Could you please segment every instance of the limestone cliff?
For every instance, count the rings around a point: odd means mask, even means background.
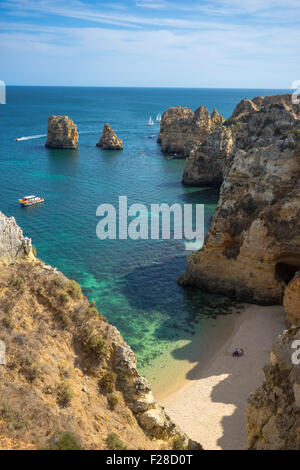
[[[283,301],[283,305],[285,310],[287,322],[291,325],[300,325],[300,271],[297,271],[293,279],[289,283],[285,289],[284,294]]]
[[[220,125],[208,134],[207,140],[203,143],[198,145],[194,145],[190,152],[189,156],[187,157],[182,180],[183,184],[191,186],[220,186],[223,181],[224,172],[227,164],[227,161],[232,152],[235,140],[236,133],[234,128],[230,128],[223,125]]]
[[[46,147],[58,149],[76,149],[78,145],[78,136],[77,127],[71,119],[67,116],[57,116],[51,115],[48,120],[48,129],[47,134]]]
[[[273,347],[271,354],[271,363],[264,368],[265,377],[265,381],[262,386],[252,393],[248,401],[246,412],[247,420],[247,427],[249,448],[257,450],[300,450],[300,365],[294,362],[300,360],[300,327],[294,326],[278,337]],[[298,341],[298,354],[295,341]]]
[[[238,114],[241,118],[241,126],[235,140],[234,148],[225,169],[225,176],[221,189],[219,203],[203,247],[200,251],[189,256],[187,270],[180,280],[183,285],[192,284],[214,292],[225,293],[239,299],[265,304],[282,303],[283,289],[300,267],[300,109],[292,104],[290,95],[255,100],[261,103],[260,108],[256,111],[251,110],[247,115],[248,105],[239,107]]]
[[[188,156],[194,145],[203,143],[206,139],[210,131],[222,122],[222,118],[214,109],[211,118],[208,111],[204,106],[200,106],[194,113],[190,108],[176,107],[170,108],[163,114],[158,137],[158,141],[161,145],[163,152],[170,154],[178,158],[184,158]]]
[[[274,95],[276,96],[257,97],[252,100],[245,99],[237,104],[230,118],[224,121],[215,108],[211,116],[211,121],[216,124],[211,127],[206,140],[200,144],[194,141],[187,159],[183,175],[182,182],[187,185],[198,186],[220,186],[223,181],[225,172],[229,165],[235,152],[239,149],[246,150],[250,147],[257,146],[264,144],[272,143],[272,138],[278,132],[293,128],[294,121],[297,116],[298,110],[292,103],[290,95]],[[273,105],[273,114],[271,123],[267,121],[270,118],[268,108]],[[267,115],[267,119],[261,119],[264,111]],[[261,110],[263,113],[256,113]]]
[[[96,145],[106,150],[122,150],[123,148],[123,144],[122,139],[117,137],[116,133],[114,131],[108,123],[107,122],[104,126],[103,130],[102,135],[99,141]]]
[[[151,387],[147,380],[139,375],[136,368],[136,357],[115,327],[111,326],[82,293],[79,285],[34,256],[29,239],[24,238],[14,219],[9,219],[0,213],[0,259],[2,263],[0,270],[0,340],[6,343],[6,365],[0,364],[0,448],[29,449],[33,448],[66,449],[74,448],[95,449],[166,449],[178,446],[200,448],[197,444],[188,440],[168,417],[152,395]]]
[[[21,229],[16,223],[15,218],[9,218],[0,212],[0,265],[7,264],[13,260],[24,258],[29,257],[27,258],[33,257],[33,251],[32,246],[31,239],[24,237]]]

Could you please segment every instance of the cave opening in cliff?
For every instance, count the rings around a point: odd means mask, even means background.
[[[280,261],[276,264],[275,269],[275,273],[276,279],[284,282],[287,284],[292,280],[294,276],[297,271],[300,271],[300,261],[299,264],[294,262],[293,263]]]

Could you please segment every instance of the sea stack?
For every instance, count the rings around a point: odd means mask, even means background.
[[[114,131],[108,123],[107,122],[104,126],[103,130],[102,135],[99,141],[96,145],[106,150],[122,150],[123,148],[123,144],[122,139],[117,137],[116,133]]]
[[[203,106],[200,106],[194,113],[190,108],[178,106],[169,108],[163,115],[157,142],[161,145],[162,151],[168,154],[172,154],[178,158],[186,158],[190,153],[192,146],[197,143],[199,144],[205,141],[211,129],[211,120],[207,109]]]
[[[64,115],[60,116],[51,115],[48,120],[48,131],[47,136],[46,147],[58,149],[76,149],[78,146],[78,136],[77,127],[74,123],[69,117]]]

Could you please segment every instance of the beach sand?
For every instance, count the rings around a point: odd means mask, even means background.
[[[181,383],[177,390],[170,393],[156,393],[157,397],[172,419],[187,433],[189,437],[201,443],[205,449],[247,449],[247,441],[245,410],[247,399],[252,391],[262,384],[264,378],[263,367],[269,360],[271,347],[276,337],[285,327],[283,308],[279,306],[265,307],[254,305],[247,305],[241,314],[231,314],[223,320],[223,334],[218,336],[210,347],[210,351],[205,361],[202,356],[198,363],[194,363],[181,379]],[[232,352],[236,347],[243,348],[246,353],[242,358],[232,358]]]

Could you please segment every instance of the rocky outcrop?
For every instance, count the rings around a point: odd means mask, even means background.
[[[263,385],[250,395],[246,409],[248,441],[249,449],[262,450],[300,450],[300,345],[300,327],[292,327],[277,338],[271,353],[271,363],[264,368],[265,378]]]
[[[31,239],[24,237],[21,228],[17,225],[15,220],[13,217],[9,218],[0,212],[0,264],[7,264],[18,259],[27,258],[33,257],[33,251],[32,246]]]
[[[157,142],[161,144],[162,151],[169,154],[173,154],[174,157],[181,158],[185,158],[189,155],[192,148],[197,144],[201,144],[207,139],[209,132],[221,123],[222,117],[214,110],[211,118],[208,111],[205,106],[201,106],[194,112],[189,108],[185,108],[179,106],[170,108],[163,114]]]
[[[169,418],[153,396],[149,382],[139,375],[136,366],[136,357],[115,327],[111,326],[82,293],[79,285],[74,281],[70,281],[60,272],[30,254],[32,250],[30,240],[23,237],[22,232],[13,218],[9,219],[0,213],[0,257],[7,262],[0,267],[0,339],[6,346],[6,365],[0,363],[0,448],[46,448],[121,449],[172,449],[178,439],[184,448],[200,448],[199,444],[188,439]]]
[[[293,278],[286,287],[284,292],[283,303],[286,315],[286,319],[289,324],[294,325],[292,324],[300,325],[300,271],[298,271]]]
[[[191,186],[220,186],[223,181],[224,172],[227,164],[227,161],[232,152],[235,139],[235,129],[220,125],[209,134],[207,139],[204,143],[193,147],[186,161],[185,167],[182,180],[183,184]]]
[[[48,129],[47,136],[46,147],[57,149],[76,149],[78,145],[78,136],[77,127],[71,119],[67,116],[57,116],[51,115],[48,120]]]
[[[231,119],[240,119],[244,116],[248,114],[253,112],[258,111],[258,107],[252,101],[248,99],[245,99],[238,103],[233,112],[231,116]]]
[[[292,104],[290,95],[278,95],[274,96],[257,97],[252,100],[246,99],[237,104],[230,118],[225,121],[214,108],[210,118],[212,124],[206,141],[199,143],[194,142],[188,155],[182,181],[184,184],[194,186],[220,186],[224,178],[225,171],[232,160],[232,154],[239,149],[247,150],[247,148],[252,147],[256,143],[261,147],[263,143],[266,145],[272,142],[273,133],[277,133],[289,129],[293,129],[293,122],[297,117],[298,109]],[[268,123],[268,119],[261,119],[264,111],[269,118],[268,108],[273,105],[273,110],[272,121]]]
[[[104,126],[103,130],[102,135],[99,141],[96,145],[106,150],[122,150],[123,148],[123,143],[121,138],[118,138],[116,134],[108,123],[107,122]]]
[[[278,97],[276,104],[274,99],[264,99],[260,109],[243,117],[233,150],[225,170],[225,177],[221,189],[219,203],[203,247],[200,251],[189,256],[187,270],[179,281],[184,285],[195,285],[214,292],[225,293],[239,299],[262,304],[281,303],[285,286],[300,267],[300,115],[300,111],[291,104],[291,100],[285,105],[285,98]]]

